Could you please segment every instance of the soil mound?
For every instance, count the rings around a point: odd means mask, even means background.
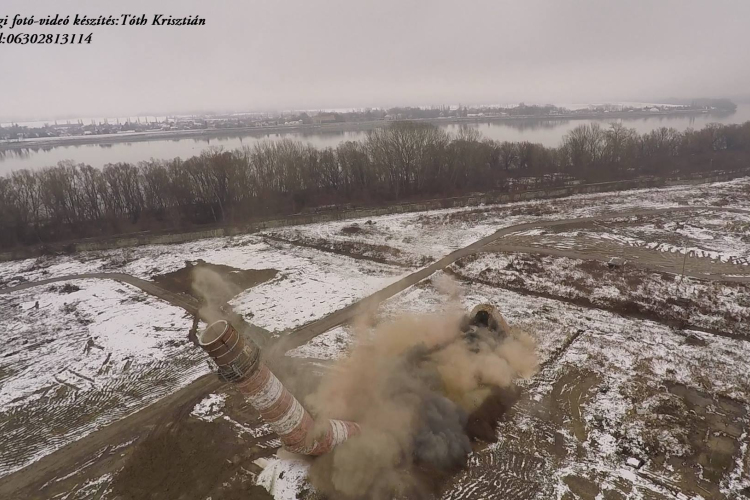
[[[199,259],[195,261],[186,261],[186,267],[173,272],[154,276],[151,278],[162,287],[174,293],[183,293],[191,295],[200,300],[193,288],[194,274],[197,270],[204,269],[212,271],[217,274],[227,283],[232,285],[232,289],[238,293],[246,289],[251,288],[274,278],[278,273],[276,269],[242,270],[229,266],[209,263]],[[233,297],[222,297],[224,303]]]

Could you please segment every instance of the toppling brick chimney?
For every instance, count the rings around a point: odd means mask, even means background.
[[[234,383],[250,404],[260,413],[261,417],[276,433],[287,450],[294,453],[315,456],[327,453],[350,437],[360,432],[359,425],[352,422],[330,419],[320,432],[314,432],[315,423],[312,417],[260,359],[260,349],[252,343],[246,344],[237,331],[224,319],[211,324],[199,334],[198,343],[209,355],[217,365],[219,376],[225,381]]]

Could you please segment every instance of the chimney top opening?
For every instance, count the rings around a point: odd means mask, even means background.
[[[226,320],[220,320],[211,324],[204,330],[199,335],[198,341],[201,346],[207,346],[211,344],[221,337],[228,328],[228,324]]]

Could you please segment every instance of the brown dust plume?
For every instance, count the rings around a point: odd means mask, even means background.
[[[340,445],[331,453],[316,460],[310,469],[310,480],[317,489],[332,499],[368,498],[377,500],[399,496],[414,498],[429,494],[429,488],[422,479],[426,470],[432,475],[451,472],[465,465],[475,435],[470,430],[470,422],[498,392],[513,391],[515,380],[532,376],[539,366],[534,339],[527,333],[509,325],[496,313],[497,321],[474,324],[457,304],[460,294],[456,284],[444,279],[435,285],[451,299],[444,311],[432,314],[404,314],[372,327],[367,320],[355,325],[356,342],[349,357],[339,362],[323,379],[317,390],[306,399],[307,408],[322,422],[334,418],[359,422],[363,433]],[[493,435],[497,413],[490,413],[491,424],[490,439]]]

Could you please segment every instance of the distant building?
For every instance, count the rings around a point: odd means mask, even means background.
[[[335,113],[320,113],[313,117],[313,123],[316,124],[333,123],[337,121]]]

